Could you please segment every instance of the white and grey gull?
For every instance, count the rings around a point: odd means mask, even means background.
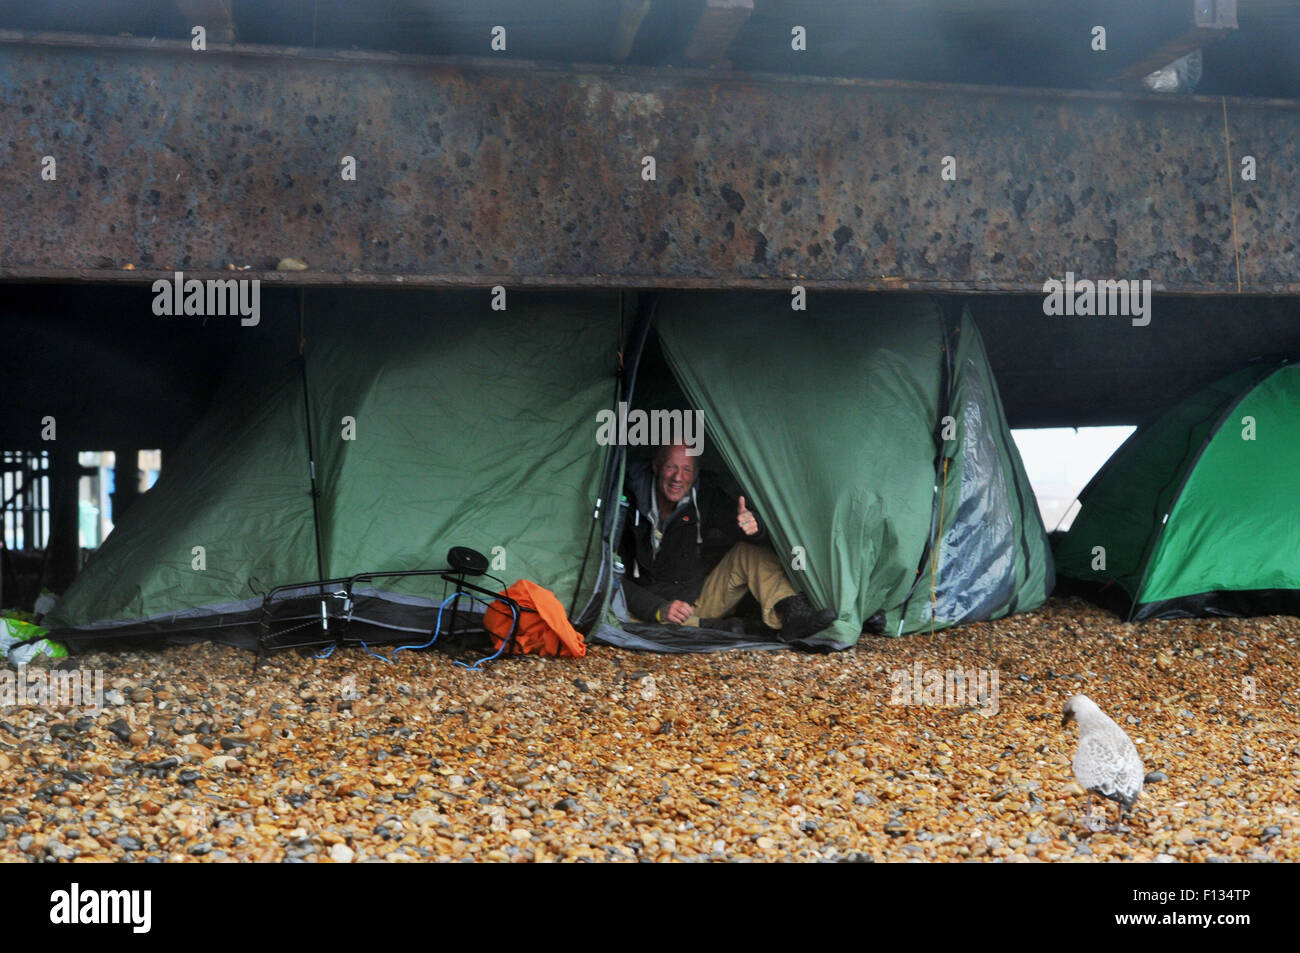
[[[1091,795],[1097,794],[1120,804],[1120,815],[1112,830],[1120,830],[1122,818],[1131,810],[1141,792],[1145,775],[1144,766],[1134,744],[1122,728],[1085,695],[1074,695],[1065,704],[1062,727],[1074,719],[1079,725],[1079,745],[1072,764],[1076,780],[1088,793],[1088,825],[1092,829]]]

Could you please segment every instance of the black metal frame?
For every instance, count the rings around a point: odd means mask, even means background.
[[[42,532],[42,517],[52,521],[51,494],[49,481],[53,476],[52,463],[48,452],[15,450],[0,452],[0,475],[13,472],[18,478],[9,496],[0,495],[0,519],[7,514],[13,514],[15,543],[20,531],[24,538],[23,550],[44,550],[48,543],[47,534]],[[0,524],[0,547],[5,545],[3,524]]]
[[[265,655],[285,649],[330,645],[341,647],[347,643],[347,628],[352,619],[355,588],[359,582],[382,578],[436,576],[453,582],[457,590],[447,631],[454,631],[460,596],[465,591],[478,593],[507,604],[515,612],[502,654],[513,645],[518,628],[520,613],[537,610],[522,606],[509,596],[466,581],[464,570],[450,569],[436,570],[412,570],[357,573],[350,577],[285,584],[269,589],[263,596],[257,654],[254,669]],[[287,591],[318,588],[318,593],[297,598],[318,600],[320,607],[320,626],[323,637],[280,645],[271,645],[271,606],[277,594]],[[343,614],[335,636],[329,637],[330,614],[328,608],[328,599],[341,597],[344,601]],[[341,586],[337,591],[326,591]]]

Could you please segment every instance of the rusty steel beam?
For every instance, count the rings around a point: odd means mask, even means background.
[[[1044,280],[1065,275],[1151,280],[1157,292],[1286,294],[1300,293],[1300,103],[777,77],[706,71],[573,67],[238,46],[198,54],[182,42],[0,34],[0,280],[152,280],[182,269],[191,277],[229,277],[228,265],[252,267],[237,276],[295,285],[732,287],[1041,292]],[[308,262],[308,272],[276,272],[275,262],[290,255]],[[1241,156],[1255,156],[1257,179],[1242,181]],[[40,176],[45,155],[57,159],[57,180]],[[356,182],[341,177],[344,156],[356,158]],[[956,179],[942,178],[947,155]]]

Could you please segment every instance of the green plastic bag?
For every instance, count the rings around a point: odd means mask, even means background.
[[[65,646],[47,638],[48,630],[29,622],[13,617],[2,617],[0,621],[0,648],[14,665],[30,663],[36,657],[43,656],[53,659],[59,659],[69,656]]]

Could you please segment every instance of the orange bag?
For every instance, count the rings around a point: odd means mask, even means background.
[[[553,592],[529,580],[519,580],[510,586],[501,594],[512,599],[522,607],[534,608],[535,612],[520,612],[512,654],[533,654],[580,658],[586,655],[585,641],[581,633],[573,628],[562,605]],[[508,604],[497,601],[488,606],[484,616],[484,625],[493,636],[495,647],[499,649],[509,634],[514,617]]]

